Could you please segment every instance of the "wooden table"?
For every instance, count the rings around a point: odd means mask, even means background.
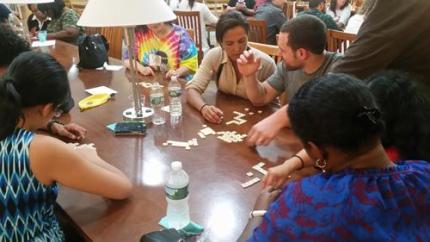
[[[132,104],[129,98],[130,86],[123,70],[115,72],[90,70],[81,70],[78,80],[71,81],[72,94],[76,102],[87,96],[85,89],[104,85],[118,91],[115,99],[99,107],[82,112],[76,107],[71,110],[71,120],[87,128],[89,133],[84,143],[94,143],[101,157],[121,170],[130,178],[134,185],[133,193],[130,199],[123,201],[115,201],[62,187],[57,201],[83,232],[94,241],[138,241],[142,234],[161,229],[157,222],[166,214],[166,204],[163,183],[169,170],[170,162],[177,160],[182,161],[184,168],[190,177],[190,211],[192,220],[204,226],[205,231],[198,239],[202,241],[235,241],[247,222],[249,213],[261,188],[260,183],[245,190],[240,185],[249,179],[245,174],[260,161],[265,161],[270,166],[282,161],[301,148],[298,139],[292,135],[290,130],[286,130],[267,147],[249,148],[244,143],[228,144],[212,136],[202,139],[196,134],[205,123],[200,114],[185,103],[185,95],[183,95],[183,118],[179,124],[173,125],[168,122],[163,125],[149,128],[146,137],[115,137],[105,126],[111,123],[122,121],[122,112]],[[245,113],[244,108],[249,108],[255,115],[245,117],[248,121],[242,125],[208,125],[216,131],[234,130],[240,133],[247,133],[250,128],[273,111],[271,107],[255,108],[246,100],[217,93],[213,87],[203,95],[209,104],[215,104],[224,111],[226,121],[232,120],[234,110]],[[67,68],[71,67],[73,57],[78,56],[76,47],[57,41],[55,48],[46,48],[42,50],[52,54]],[[193,138],[198,138],[199,146],[188,150],[162,145],[167,139],[184,141]],[[264,110],[263,114],[258,114],[256,110]],[[253,171],[259,178],[263,176]],[[147,95],[147,90],[141,90]]]

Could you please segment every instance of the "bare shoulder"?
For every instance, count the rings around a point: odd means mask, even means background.
[[[67,162],[69,158],[73,156],[73,148],[60,140],[46,135],[36,134],[33,139],[29,148],[30,167],[32,171],[38,180],[45,184],[49,184],[53,182],[50,175],[57,167],[62,165],[62,163]]]

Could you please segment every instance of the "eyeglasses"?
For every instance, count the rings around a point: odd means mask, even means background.
[[[62,105],[60,104],[61,105],[57,105],[54,110],[54,118],[59,118],[63,113]]]

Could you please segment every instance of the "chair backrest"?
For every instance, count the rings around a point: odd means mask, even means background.
[[[202,43],[201,23],[200,20],[200,12],[196,11],[174,11],[177,17],[177,22],[179,26],[181,26],[186,29],[191,29],[193,32],[192,40],[193,39],[198,49],[198,57],[199,63],[200,63],[203,56]]]
[[[247,20],[249,24],[249,27],[248,40],[252,42],[265,43],[266,43],[267,37],[266,31],[267,29],[267,24],[265,20],[263,20],[252,18],[248,18]]]
[[[356,34],[348,33],[340,31],[334,30],[329,29],[327,32],[327,50],[333,52],[344,53],[349,46],[356,38]]]
[[[101,34],[105,36],[109,43],[109,50],[108,54],[111,58],[112,57],[119,59],[122,59],[122,49],[123,35],[124,29],[121,27],[102,27],[100,31]]]
[[[282,57],[280,55],[279,47],[275,45],[264,44],[260,43],[252,42],[248,42],[248,45],[265,53],[271,57],[277,63],[282,60]]]
[[[87,27],[89,28],[85,28],[85,33],[88,35],[92,35],[98,33],[103,35],[107,40],[109,44],[109,47],[108,56],[119,59],[122,59],[122,52],[123,28],[119,27]]]

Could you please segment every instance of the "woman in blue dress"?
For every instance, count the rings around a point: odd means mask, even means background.
[[[265,188],[257,200],[254,210],[262,210],[250,214],[263,216],[252,216],[239,241],[395,241],[430,241],[430,164],[425,161],[400,161],[393,163],[388,157],[380,140],[384,127],[384,123],[370,91],[362,82],[347,75],[337,74],[324,76],[304,84],[289,104],[288,115],[294,132],[300,138],[307,153],[320,173],[287,184],[282,191],[269,186]]]
[[[132,187],[131,183],[123,173],[100,158],[94,149],[88,148],[76,148],[57,139],[47,136],[35,133],[35,131],[46,126],[51,119],[60,115],[63,110],[61,106],[69,95],[70,90],[66,71],[54,58],[47,54],[32,52],[23,52],[11,64],[6,73],[0,80],[0,230],[0,241],[64,241],[64,235],[54,213],[54,206],[58,193],[58,183],[79,190],[115,199],[124,199],[130,195]]]

